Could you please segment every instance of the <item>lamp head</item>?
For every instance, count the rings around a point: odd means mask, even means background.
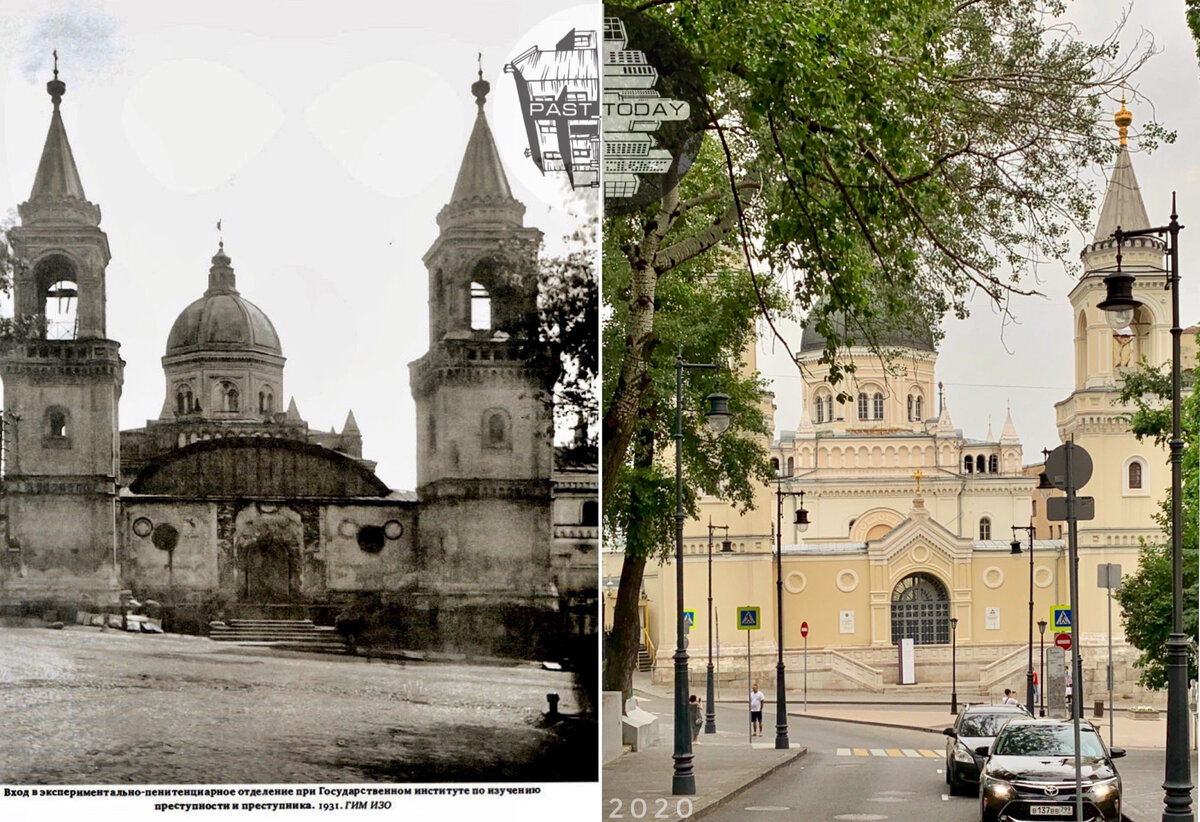
[[[1037,625],[1040,632],[1043,636],[1048,625],[1047,621],[1043,619],[1038,621]]]
[[[1020,541],[1016,539],[1013,539],[1010,544],[1011,546],[1011,554],[1017,555],[1022,553],[1022,549]]]
[[[721,552],[732,552],[732,542],[727,538],[722,541],[721,546]]]
[[[950,617],[949,622],[952,629],[956,629],[958,621],[957,617]]]
[[[1104,279],[1106,290],[1106,299],[1098,303],[1097,307],[1106,312],[1106,319],[1109,325],[1115,330],[1121,331],[1128,327],[1133,320],[1135,310],[1141,303],[1132,295],[1133,276],[1123,273],[1119,271],[1107,275]]]
[[[808,513],[805,509],[801,508],[795,512],[794,523],[801,532],[806,532],[810,524],[808,517]]]
[[[720,434],[727,430],[730,424],[732,417],[729,407],[729,395],[715,391],[707,397],[708,409],[705,415],[707,425],[713,433]]]

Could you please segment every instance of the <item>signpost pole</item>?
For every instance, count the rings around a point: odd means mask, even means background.
[[[803,681],[804,699],[804,711],[807,712],[807,636],[807,632],[805,632],[804,641],[804,677]]]
[[[1080,726],[1082,699],[1082,681],[1079,663],[1079,631],[1080,617],[1078,607],[1078,557],[1076,507],[1076,496],[1072,473],[1074,444],[1073,437],[1066,443],[1065,466],[1066,504],[1067,508],[1069,565],[1069,590],[1072,626],[1072,719],[1074,743],[1075,790],[1075,804],[1076,822],[1083,822],[1081,778]]]
[[[750,642],[750,632],[746,630],[747,642],[747,707],[750,703],[752,678],[751,667]],[[748,741],[752,746],[753,725],[753,721],[748,722]]]

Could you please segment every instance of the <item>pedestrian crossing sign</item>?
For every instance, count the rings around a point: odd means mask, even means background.
[[[695,610],[684,610],[683,613],[685,627],[689,629],[695,626]]]
[[[1073,624],[1071,610],[1069,606],[1052,606],[1052,627],[1055,632],[1062,633],[1071,633]]]
[[[737,626],[739,630],[756,630],[760,628],[760,608],[757,606],[745,606],[738,608]]]

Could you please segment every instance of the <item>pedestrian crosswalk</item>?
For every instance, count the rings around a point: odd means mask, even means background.
[[[897,748],[837,748],[837,756],[874,757],[887,757],[921,759],[938,759],[944,757],[944,752],[927,749]]]

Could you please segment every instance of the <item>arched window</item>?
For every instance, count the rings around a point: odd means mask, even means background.
[[[786,476],[793,476],[794,472],[794,458],[789,456],[787,459],[787,472]]]
[[[915,399],[914,395],[910,394],[907,399],[907,418],[910,422],[915,419]]]
[[[471,314],[470,321],[472,330],[488,330],[492,328],[492,321],[491,300],[487,289],[477,282],[471,282],[470,287],[470,308]]]
[[[986,460],[984,454],[979,454],[976,458],[976,473],[984,473],[986,469]]]
[[[47,429],[48,436],[59,438],[65,438],[67,435],[67,415],[66,410],[58,407],[49,408],[46,413]]]
[[[873,397],[873,419],[882,420],[884,416],[884,405],[882,393],[876,392]]]
[[[1128,467],[1128,487],[1131,489],[1142,489],[1143,471],[1141,463],[1137,461],[1131,461]]]
[[[816,420],[817,424],[825,422],[825,410],[824,397],[819,395],[816,399]]]
[[[1038,501],[1035,497],[1032,501],[1031,514],[1033,518],[1036,518],[1038,514]]]
[[[999,473],[999,463],[997,455],[990,455],[988,459],[988,469],[989,473]]]
[[[891,634],[893,644],[904,638],[912,638],[917,645],[938,644],[950,644],[949,619],[949,598],[944,585],[934,576],[924,573],[916,573],[902,579],[893,589],[891,597]]]
[[[864,391],[858,394],[857,403],[858,409],[858,417],[860,420],[864,420],[868,419],[868,396]]]
[[[598,502],[594,500],[585,500],[581,507],[581,525],[586,526],[597,526],[599,521],[598,510]]]
[[[991,540],[992,524],[989,517],[981,517],[979,524],[979,540]]]
[[[833,397],[831,394],[825,396],[826,412],[826,419],[831,422],[834,420],[833,409]]]
[[[264,389],[259,391],[259,412],[265,414],[273,413],[274,409],[273,398],[273,393],[268,389]]]
[[[226,381],[222,381],[219,385],[220,398],[221,404],[221,410],[225,412],[237,412],[239,409],[239,393],[236,386],[232,382]]]
[[[483,421],[483,439],[484,447],[491,448],[505,448],[510,446],[509,427],[508,415],[501,409],[491,409],[484,412]]]
[[[915,410],[914,421],[920,421],[924,420],[923,407],[923,399],[919,394],[915,398]]]
[[[974,466],[974,462],[972,456],[968,455],[964,457],[964,471],[967,475],[973,473]]]
[[[772,457],[770,461],[772,471],[777,477],[779,474],[780,462],[778,458]]]

